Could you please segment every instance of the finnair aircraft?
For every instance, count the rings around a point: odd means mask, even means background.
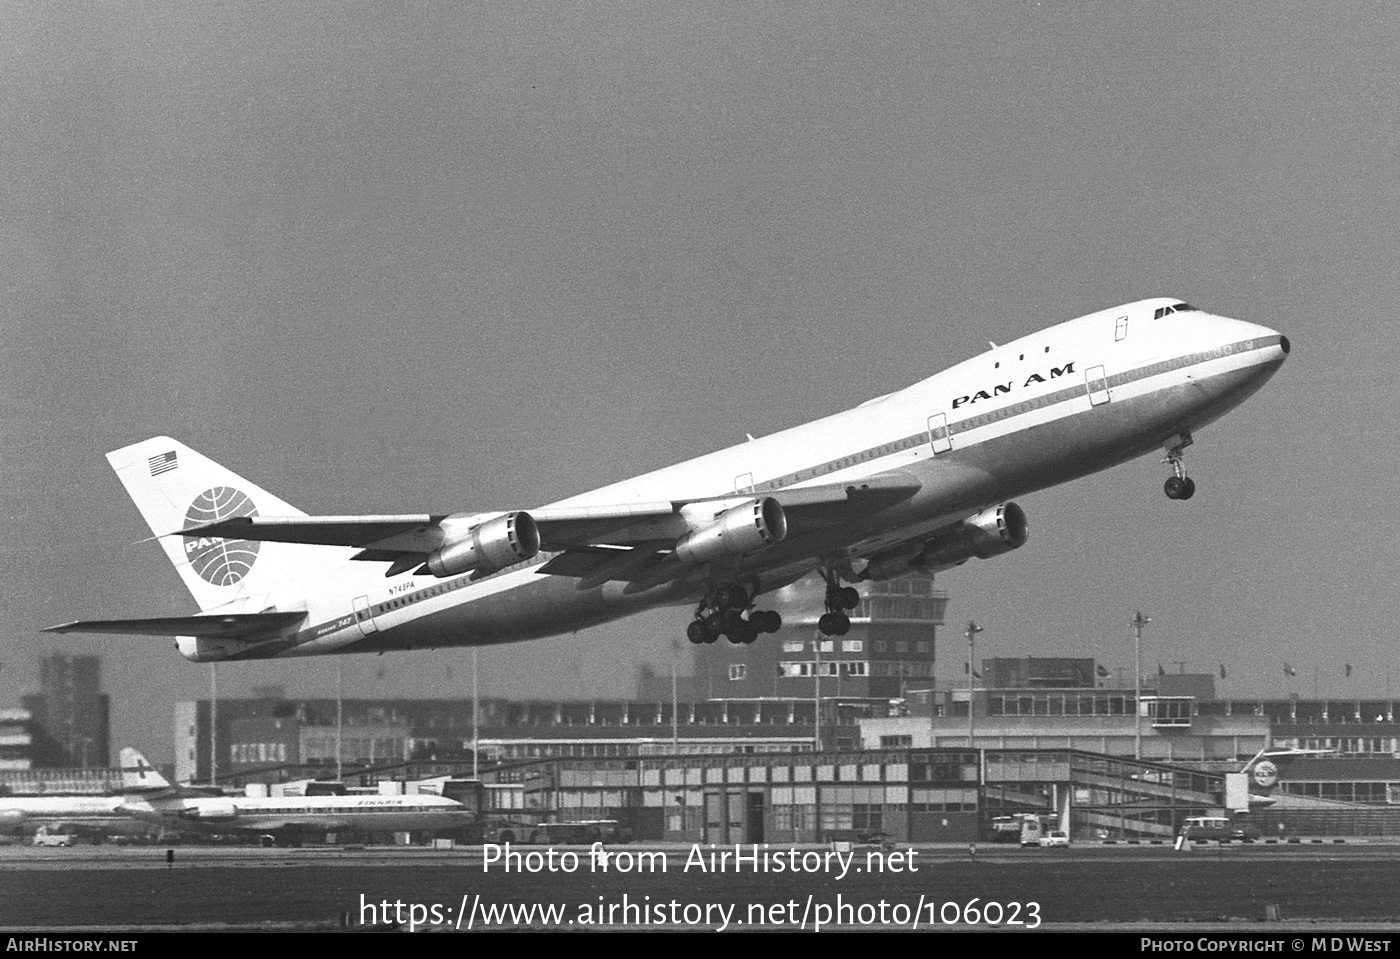
[[[475,822],[475,811],[455,800],[434,794],[263,797],[227,796],[195,796],[171,784],[134,749],[122,749],[123,788],[129,793],[118,809],[124,814],[142,821],[203,832],[252,832],[290,839],[307,832],[332,832],[353,829],[377,832],[391,832],[463,828]]]
[[[1266,327],[1205,312],[1174,298],[1156,298],[1097,312],[990,349],[932,377],[844,412],[544,506],[442,515],[309,516],[174,440],[158,437],[107,454],[110,462],[201,609],[199,616],[75,622],[50,628],[55,632],[99,632],[173,636],[182,655],[199,662],[506,643],[570,632],[659,606],[693,606],[690,641],[748,643],[782,625],[777,613],[757,608],[759,598],[817,569],[827,583],[821,632],[844,635],[859,595],[848,583],[940,570],[1017,549],[1027,541],[1028,519],[1012,499],[1164,449],[1167,497],[1186,501],[1196,492],[1182,459],[1196,432],[1251,396],[1279,369],[1289,351],[1289,339]]]

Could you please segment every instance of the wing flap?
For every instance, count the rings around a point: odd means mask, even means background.
[[[46,628],[43,632],[60,633],[96,633],[159,636],[190,636],[226,639],[238,639],[251,638],[277,632],[301,622],[308,615],[303,611],[294,611],[137,619],[77,621]]]
[[[633,583],[643,578],[650,578],[656,568],[669,554],[661,544],[649,544],[633,547],[605,546],[574,547],[562,552],[538,569],[539,573],[580,579],[577,589],[586,590],[610,581]]]

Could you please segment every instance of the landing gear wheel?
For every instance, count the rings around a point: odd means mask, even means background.
[[[861,599],[860,592],[853,587],[848,586],[839,590],[839,605],[844,609],[848,610],[856,608],[860,603]]]
[[[848,634],[850,627],[850,619],[844,613],[836,612],[829,612],[821,616],[818,622],[818,629],[824,635],[833,636],[842,636]]]
[[[782,622],[781,615],[775,611],[757,611],[750,616],[750,622],[755,624],[761,633],[775,633],[781,628]]]
[[[1168,498],[1175,500],[1191,499],[1195,491],[1195,483],[1187,475],[1183,460],[1185,448],[1191,445],[1193,441],[1190,433],[1182,433],[1173,438],[1175,442],[1167,448],[1165,457],[1162,462],[1172,467],[1174,475],[1165,481],[1164,490]]]
[[[753,624],[747,621],[740,620],[738,625],[727,630],[727,636],[730,643],[736,645],[745,645],[753,643],[757,639],[758,631]]]
[[[690,623],[687,627],[687,638],[693,644],[703,644],[711,641],[710,635],[711,631],[703,621],[695,620]]]

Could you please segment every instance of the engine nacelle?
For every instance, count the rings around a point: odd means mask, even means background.
[[[783,540],[788,532],[785,513],[778,501],[770,497],[763,497],[728,509],[711,523],[682,537],[674,547],[675,556],[686,563],[702,563],[754,552]]]
[[[873,556],[862,573],[862,579],[886,579],[916,571],[933,573],[959,565],[974,557],[988,559],[1005,553],[1024,545],[1028,537],[1028,524],[1024,511],[1013,501],[985,510],[937,534],[919,547],[906,544]]]
[[[528,513],[522,511],[505,514],[475,525],[458,538],[427,555],[427,565],[432,574],[440,578],[472,571],[484,575],[533,557],[539,551],[540,537],[536,523]],[[443,523],[451,534],[450,518]]]
[[[232,800],[221,798],[206,798],[198,801],[197,807],[189,811],[190,817],[202,821],[212,821],[227,822],[237,818],[238,812],[236,805]]]

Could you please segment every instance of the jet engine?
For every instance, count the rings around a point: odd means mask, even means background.
[[[1028,537],[1028,524],[1024,511],[1013,501],[982,511],[955,525],[940,531],[920,546],[916,544],[905,544],[872,556],[861,575],[863,579],[881,580],[896,577],[914,571],[932,573],[960,565],[972,558],[989,559],[1023,546]]]
[[[683,536],[675,545],[674,552],[677,558],[688,563],[702,563],[754,552],[784,539],[787,532],[787,520],[781,504],[771,497],[763,497],[733,507],[723,512],[713,522]]]
[[[220,798],[207,798],[198,801],[198,806],[192,810],[188,810],[194,819],[205,821],[230,821],[238,817],[238,809],[232,800]]]
[[[442,578],[472,571],[482,575],[494,572],[535,556],[540,546],[540,537],[535,521],[528,513],[522,511],[504,514],[472,526],[457,535],[451,516],[442,523],[450,541],[428,555],[426,565],[433,575]]]

